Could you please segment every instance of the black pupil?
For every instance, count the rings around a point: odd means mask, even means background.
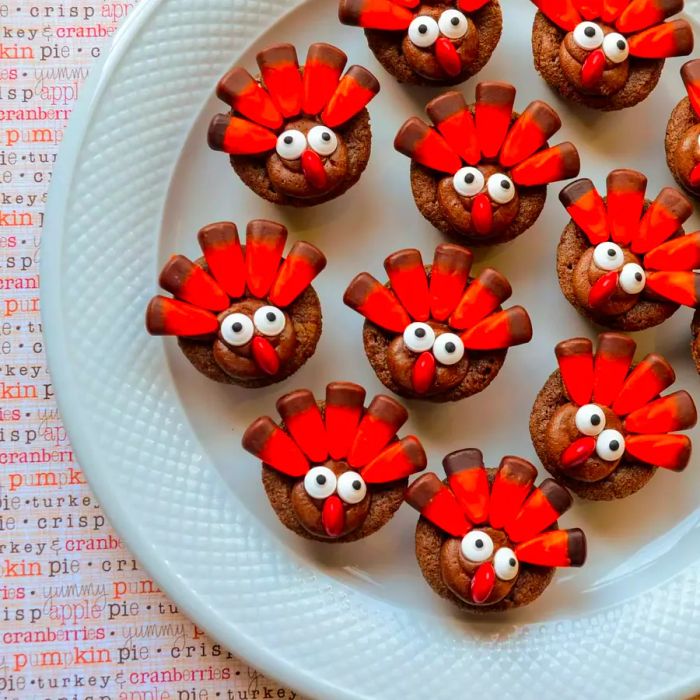
[[[452,342],[448,342],[445,344],[445,348],[446,352],[451,353],[455,352],[456,348],[455,344]]]
[[[475,546],[479,549],[483,548],[484,544],[483,540],[479,539],[475,541]]]
[[[267,312],[266,317],[268,321],[273,322],[276,320],[276,314],[273,312]]]
[[[327,480],[325,475],[318,475],[316,478],[316,480],[319,485],[323,485],[325,484]]]
[[[585,35],[590,38],[594,37],[596,33],[595,28],[590,26],[584,30]]]
[[[609,444],[609,446],[610,450],[614,452],[618,450],[620,446],[619,442],[616,440],[612,440]]]
[[[515,567],[516,565],[516,561],[514,558],[510,558],[509,561],[509,563],[511,567]]]
[[[331,137],[330,133],[326,132],[323,132],[321,138],[325,141],[330,141]]]
[[[473,183],[475,179],[475,175],[473,173],[469,173],[467,174],[466,174],[464,179],[467,184],[471,184]]]
[[[623,50],[626,48],[626,43],[624,40],[620,39],[619,41],[618,39],[617,45],[618,49]]]
[[[592,415],[590,421],[593,426],[598,426],[601,422],[601,418],[599,415],[595,414],[596,415]]]
[[[419,24],[418,31],[419,33],[423,34],[427,33],[428,29],[427,25],[423,24],[421,24],[420,26]]]
[[[617,254],[615,250],[615,249],[610,248],[608,251],[608,256],[612,258],[614,258],[616,255]]]
[[[426,330],[423,328],[419,328],[415,329],[415,336],[419,338],[423,338],[426,334]]]
[[[359,480],[355,480],[352,484],[353,489],[357,491],[361,490],[361,486],[362,486],[361,482]]]
[[[501,181],[501,185],[505,190],[509,190],[511,186],[510,182],[506,180]]]
[[[459,24],[460,20],[457,16],[453,17],[452,16],[451,23],[453,26],[457,26]]]
[[[640,282],[642,281],[643,277],[642,273],[640,272],[636,272],[635,275],[635,279]]]
[[[232,330],[236,333],[240,332],[241,331],[243,327],[241,322],[234,322],[232,326]]]
[[[293,142],[293,137],[289,135],[284,137],[284,143],[288,145],[292,144]]]

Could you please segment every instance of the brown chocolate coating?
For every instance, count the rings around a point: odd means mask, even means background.
[[[629,58],[627,62],[629,66],[629,75],[623,87],[612,94],[591,95],[583,92],[569,78],[563,67],[561,58],[562,44],[567,34],[538,11],[535,17],[532,33],[532,43],[535,67],[547,83],[565,98],[579,104],[592,108],[605,111],[613,111],[630,107],[644,100],[655,88],[660,78],[664,64],[664,60]],[[568,65],[568,75],[575,75],[575,66]],[[614,76],[610,75],[608,84],[609,88],[614,85]]]
[[[665,149],[668,166],[675,179],[687,192],[696,197],[700,197],[700,188],[693,188],[688,179],[693,168],[700,162],[700,121],[691,106],[689,99],[686,97],[678,103],[671,115],[667,127],[665,138]]]
[[[246,185],[264,199],[273,203],[301,207],[316,205],[333,199],[341,195],[356,183],[367,166],[371,151],[371,130],[369,112],[365,109],[344,124],[333,129],[338,138],[339,146],[335,153],[326,159],[325,169],[332,186],[329,191],[319,194],[313,192],[300,171],[300,161],[284,161],[275,152],[266,157],[254,156],[230,156],[232,167]],[[318,122],[308,119],[295,119],[283,128],[299,128],[303,132]]]
[[[629,496],[639,490],[649,481],[656,471],[654,467],[630,460],[626,453],[609,476],[594,482],[581,481],[562,472],[558,465],[559,443],[555,447],[549,432],[550,423],[562,407],[571,404],[565,394],[559,370],[556,370],[549,378],[536,398],[530,417],[530,432],[534,447],[542,464],[558,481],[582,498],[593,500],[612,500]],[[584,475],[599,475],[594,459],[590,465],[590,473],[584,471]],[[619,429],[619,424],[610,424],[612,428]]]
[[[477,73],[485,66],[499,42],[502,30],[502,14],[499,0],[492,0],[481,9],[467,15],[470,25],[470,30],[464,39],[460,41],[458,51],[463,59],[463,70],[458,76],[450,77],[438,70],[433,55],[433,46],[426,50],[413,46],[407,39],[407,31],[364,30],[370,48],[377,59],[388,72],[400,82],[434,87],[456,85],[465,81]],[[423,4],[413,10],[417,16],[422,13],[437,16],[444,10],[454,9],[455,4],[451,2],[431,2],[426,0]]]

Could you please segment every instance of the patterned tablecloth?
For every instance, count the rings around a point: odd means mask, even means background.
[[[93,61],[104,52],[117,25],[134,7],[136,2],[96,2],[92,0],[0,0],[0,700],[186,700],[296,698],[295,692],[275,684],[210,640],[168,601],[111,528],[77,464],[57,409],[43,349],[39,294],[39,252],[47,193],[56,157],[70,114]]]

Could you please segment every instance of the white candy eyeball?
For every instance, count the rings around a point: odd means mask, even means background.
[[[493,201],[499,204],[506,204],[513,200],[515,196],[515,187],[511,179],[505,175],[501,174],[495,174],[489,177],[487,188],[490,196]]]
[[[460,337],[452,333],[443,333],[436,338],[433,348],[433,353],[436,359],[440,364],[449,366],[457,364],[463,358],[465,350],[463,342]]]
[[[583,434],[589,436],[595,436],[599,434],[604,430],[606,421],[604,412],[600,407],[594,404],[588,404],[578,408],[575,418],[575,424],[577,429]]]
[[[338,141],[336,134],[331,130],[324,126],[319,125],[312,128],[307,135],[308,144],[318,154],[324,156],[329,156],[337,149]]]
[[[440,30],[437,22],[431,16],[417,16],[410,24],[408,30],[408,36],[410,41],[415,45],[421,48],[426,48],[435,43],[439,36]]]
[[[438,21],[438,25],[440,30],[443,35],[450,39],[457,39],[461,38],[467,33],[469,26],[466,16],[458,10],[454,9],[450,9],[442,13]]]
[[[611,242],[605,242],[597,245],[594,250],[593,261],[598,268],[608,271],[616,270],[622,267],[624,263],[624,254],[619,245]]]
[[[232,313],[224,318],[220,325],[220,333],[226,343],[232,346],[242,346],[250,342],[254,334],[254,327],[253,322],[249,316],[241,313]]]
[[[337,482],[337,488],[338,496],[345,502],[349,504],[356,504],[362,501],[366,497],[367,489],[365,482],[359,474],[353,471],[347,471],[340,475]]]
[[[635,263],[629,263],[624,265],[620,274],[619,283],[623,291],[629,294],[639,294],[644,290],[646,283],[646,276],[645,272],[641,266]]]
[[[462,539],[461,546],[462,554],[470,561],[478,563],[488,560],[493,553],[494,545],[493,541],[487,533],[477,530],[472,530]]]
[[[472,167],[463,167],[453,176],[453,185],[458,194],[467,197],[473,197],[480,193],[484,187],[485,181],[483,173],[476,168]]]
[[[502,547],[495,554],[493,563],[496,575],[500,580],[509,581],[513,579],[518,575],[519,569],[519,564],[516,556],[513,550],[507,547]]]
[[[277,154],[282,158],[288,160],[295,160],[301,157],[307,146],[307,141],[305,135],[300,131],[293,129],[289,129],[280,134],[277,139],[276,148]]]
[[[616,430],[608,429],[602,432],[598,437],[596,443],[596,453],[602,460],[609,461],[615,461],[621,458],[625,450],[625,440],[621,433]]]
[[[618,33],[611,33],[605,36],[603,43],[603,50],[607,58],[614,63],[618,64],[624,62],[629,56],[629,47],[627,39],[622,35]]]
[[[318,466],[310,469],[306,474],[304,480],[304,487],[308,495],[313,498],[322,499],[329,497],[336,491],[337,481],[335,474],[328,468],[324,466]]]
[[[575,43],[582,48],[588,50],[594,50],[600,47],[604,41],[604,33],[601,27],[595,23],[586,21],[581,23],[574,29],[573,36]]]
[[[286,320],[283,312],[275,306],[264,306],[255,311],[253,319],[254,324],[258,331],[264,335],[269,336],[277,336],[283,331],[286,324]]]
[[[434,331],[427,323],[415,322],[409,325],[405,330],[403,336],[405,345],[412,351],[418,353],[428,351],[433,347],[435,340],[435,335]]]

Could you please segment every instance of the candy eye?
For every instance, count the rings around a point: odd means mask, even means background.
[[[225,317],[221,323],[220,328],[221,335],[226,343],[232,346],[242,346],[248,343],[252,339],[254,332],[254,327],[253,322],[249,316],[241,313],[234,313]]]
[[[635,263],[625,264],[620,274],[619,283],[621,288],[628,294],[638,294],[642,292],[645,287],[646,281],[646,275],[642,267]]]
[[[604,43],[604,33],[600,26],[592,22],[583,22],[576,27],[573,33],[573,37],[576,44],[582,48],[588,50],[593,50],[598,48]]]
[[[276,150],[279,156],[287,160],[294,160],[300,158],[307,146],[306,138],[303,133],[297,130],[291,129],[285,131],[279,135],[276,145]]]
[[[335,474],[329,468],[322,466],[317,466],[309,470],[306,474],[304,480],[304,487],[309,496],[313,498],[322,499],[330,496],[336,491],[337,481]]]
[[[461,12],[453,8],[442,13],[438,21],[439,30],[445,36],[450,39],[458,39],[464,36],[467,32],[469,27],[467,17]]]
[[[366,497],[367,489],[365,482],[359,474],[353,471],[347,471],[340,475],[337,481],[337,491],[340,498],[345,502],[349,504],[356,504],[362,501]]]
[[[463,358],[465,350],[463,342],[460,337],[455,334],[449,333],[445,333],[438,336],[434,343],[433,352],[435,359],[443,365],[451,366],[456,364]]]
[[[453,178],[453,185],[458,194],[467,197],[476,196],[484,187],[485,182],[484,175],[477,169],[473,167],[464,167],[457,171]]]
[[[614,63],[618,64],[624,62],[629,56],[629,46],[625,37],[618,33],[611,33],[606,35],[603,42],[603,50],[607,58]]]
[[[324,156],[329,156],[337,149],[338,143],[337,137],[334,132],[324,126],[319,125],[312,128],[308,133],[307,138],[309,146],[317,153]]]
[[[408,36],[410,41],[415,45],[422,48],[426,48],[434,44],[440,34],[440,30],[436,21],[431,16],[418,16],[410,24],[408,30]]]
[[[405,330],[403,336],[405,345],[413,352],[423,352],[428,351],[432,348],[435,341],[435,334],[432,328],[428,324],[417,322],[413,322]]]
[[[277,336],[283,331],[286,324],[286,320],[282,311],[276,307],[272,306],[262,306],[254,314],[253,320],[255,326],[260,333],[267,336]]]
[[[477,530],[472,530],[462,539],[461,546],[462,554],[469,560],[473,562],[482,562],[488,560],[493,553],[494,546],[493,541],[487,533]]]
[[[602,460],[609,461],[615,461],[621,458],[625,450],[625,442],[621,433],[612,429],[606,429],[598,437],[596,443],[596,453]]]
[[[510,178],[502,174],[495,174],[490,177],[488,181],[487,188],[491,199],[497,203],[502,204],[506,204],[513,200],[515,196],[515,188],[513,183]]]
[[[608,242],[599,244],[595,248],[593,256],[593,260],[596,266],[603,270],[610,271],[618,269],[624,264],[624,254],[621,248],[617,244]]]
[[[602,409],[598,406],[594,404],[587,404],[579,408],[575,417],[575,424],[577,429],[583,434],[589,436],[595,436],[601,433],[605,427],[605,415]]]
[[[497,577],[502,580],[509,581],[513,579],[518,575],[519,569],[519,564],[516,556],[512,549],[505,547],[501,547],[496,553],[494,557],[494,569]]]

